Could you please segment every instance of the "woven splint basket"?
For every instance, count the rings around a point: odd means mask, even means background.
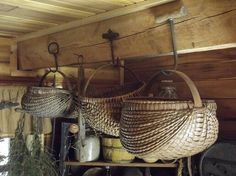
[[[53,118],[62,117],[70,111],[70,108],[72,104],[73,98],[71,91],[63,89],[61,89],[53,87],[43,87],[41,86],[43,81],[50,72],[47,72],[41,79],[39,87],[32,87],[28,88],[27,92],[23,95],[21,103],[23,111],[30,114],[35,117],[44,117]],[[61,74],[66,81],[68,89],[72,89],[69,81],[66,77],[64,73],[57,71],[57,72]]]
[[[181,77],[187,84],[191,91],[193,97],[193,101],[169,100],[163,100],[152,98],[134,98],[125,100],[120,124],[120,136],[122,144],[127,151],[143,159],[151,159],[155,160],[159,159],[164,160],[171,160],[194,155],[204,150],[210,146],[216,141],[218,134],[218,122],[216,116],[216,104],[213,100],[203,101],[201,99],[198,90],[192,81],[184,73],[177,71],[169,70],[169,72],[174,73]]]
[[[118,88],[111,89],[99,95],[93,96],[87,96],[87,89],[89,84],[91,80],[99,70],[103,69],[112,65],[109,63],[108,65],[104,65],[98,68],[90,77],[87,81],[84,88],[83,95],[84,95],[81,99],[81,112],[86,121],[90,126],[96,130],[112,136],[119,136],[119,132],[121,112],[123,101],[128,98],[133,98],[131,97],[139,96],[141,92],[144,88],[145,84],[138,79],[134,73],[125,67],[118,65],[118,67],[122,67],[130,72],[135,78],[138,82],[136,83],[118,87]]]

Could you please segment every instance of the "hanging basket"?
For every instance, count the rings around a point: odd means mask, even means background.
[[[193,101],[169,100],[162,100],[154,98],[134,98],[125,100],[124,103],[120,125],[120,136],[122,144],[127,151],[143,159],[155,159],[168,160],[177,159],[194,155],[204,150],[210,146],[216,141],[218,134],[218,122],[216,116],[216,103],[212,100],[201,100],[198,90],[194,84],[187,75],[179,71],[169,70],[169,72],[174,73],[181,77],[186,82],[192,93]]]
[[[44,117],[53,118],[62,117],[66,115],[70,110],[71,104],[72,106],[73,97],[71,93],[71,85],[68,79],[65,74],[60,71],[57,71],[57,73],[61,74],[66,82],[69,90],[61,89],[53,87],[41,87],[44,80],[51,71],[49,71],[41,78],[40,85],[39,87],[32,87],[28,88],[27,92],[23,95],[21,103],[23,111],[30,114],[35,117]]]
[[[103,91],[103,93],[98,94],[95,96],[87,96],[87,90],[90,83],[92,79],[96,74],[99,71],[107,67],[112,66],[112,64],[108,64],[102,66],[95,70],[95,72],[90,76],[85,85],[83,93],[84,97],[81,97],[81,109],[82,115],[90,126],[96,130],[100,131],[106,134],[114,136],[119,136],[119,130],[122,104],[125,99],[133,97],[138,96],[145,87],[145,83],[139,80],[133,72],[127,68],[123,66],[119,65],[117,66],[123,68],[131,73],[136,80],[138,80],[137,83],[127,85],[112,89],[108,91]]]

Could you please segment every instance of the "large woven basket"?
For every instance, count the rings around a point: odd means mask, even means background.
[[[32,87],[28,88],[27,92],[23,95],[21,103],[23,111],[32,115],[35,117],[44,117],[53,118],[62,117],[70,111],[71,111],[71,107],[73,99],[73,97],[71,93],[71,91],[63,89],[52,87],[42,87],[42,84],[44,80],[50,72],[47,72],[41,79],[39,87]],[[61,74],[66,81],[68,89],[72,89],[69,81],[66,77],[64,73],[57,71],[57,72]]]
[[[121,119],[120,136],[122,144],[127,151],[143,159],[152,159],[171,160],[194,155],[204,150],[210,146],[216,141],[218,133],[218,122],[216,116],[216,103],[212,100],[208,100],[202,101],[195,85],[184,73],[178,71],[169,70],[169,72],[174,73],[184,79],[191,91],[193,97],[193,101],[169,100],[163,100],[152,98],[136,98],[125,100]]]
[[[125,67],[119,65],[117,66],[122,67],[130,72],[135,78],[138,82],[130,85],[120,86],[119,88],[111,89],[108,91],[103,91],[104,93],[93,96],[87,96],[87,89],[89,84],[91,80],[99,70],[103,69],[112,65],[113,64],[107,64],[109,65],[104,65],[100,67],[90,76],[85,85],[83,93],[84,97],[81,97],[81,112],[86,121],[90,126],[96,130],[112,136],[119,136],[120,119],[121,115],[122,104],[125,99],[133,97],[138,96],[144,88],[145,84],[138,79],[134,73]]]

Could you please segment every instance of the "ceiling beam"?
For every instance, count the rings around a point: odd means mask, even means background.
[[[15,24],[10,24],[2,23],[1,21],[0,30],[8,32],[26,32],[24,33],[35,31],[37,30],[37,28],[33,26],[32,27],[26,26],[28,27],[24,26],[23,26]]]
[[[0,3],[3,4],[14,6],[17,6],[21,8],[37,11],[42,12],[44,12],[57,15],[66,16],[70,17],[79,18],[94,15],[94,13],[81,10],[74,9],[58,6],[50,4],[43,3],[38,1],[28,0],[1,0]]]
[[[106,10],[102,8],[97,7],[97,5],[96,3],[96,7],[90,6],[88,1],[80,1],[68,0],[64,1],[60,0],[41,0],[41,2],[49,4],[51,4],[55,5],[69,8],[78,9],[89,12],[92,12],[97,14],[98,13],[106,12]]]
[[[15,38],[21,35],[22,35],[26,34],[24,32],[20,32],[8,31],[4,31],[0,29],[0,37],[6,37]]]
[[[77,27],[88,24],[96,22],[101,21],[120,16],[136,12],[150,8],[156,6],[171,2],[176,0],[147,0],[142,2],[131,5],[113,10],[103,13],[89,17],[79,20],[74,21],[64,24],[35,32],[30,33],[22,36],[20,36],[15,40],[19,41],[22,41],[42,36],[47,35]]]
[[[10,22],[21,25],[22,24],[34,25],[43,26],[56,26],[59,24],[53,23],[37,20],[27,19],[22,17],[14,16],[4,15],[0,14],[0,21],[6,21],[10,23]]]

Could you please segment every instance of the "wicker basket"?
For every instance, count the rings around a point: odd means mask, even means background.
[[[204,150],[210,146],[216,141],[218,133],[218,122],[216,116],[216,104],[213,100],[203,101],[201,99],[197,89],[194,84],[184,73],[178,71],[170,70],[168,71],[176,74],[184,79],[191,91],[194,101],[166,100],[166,101],[153,98],[136,98],[125,100],[121,119],[120,135],[122,144],[127,151],[143,159],[152,159],[171,160],[190,156],[198,153]]]
[[[70,91],[69,90],[61,89],[53,87],[41,87],[42,84],[44,80],[51,71],[49,71],[42,77],[40,83],[40,87],[32,87],[28,88],[27,92],[23,95],[21,103],[23,111],[30,114],[35,117],[44,117],[53,118],[62,117],[70,111],[73,99],[73,97]],[[69,81],[66,77],[64,73],[57,71],[59,73],[63,76],[66,81],[68,89],[72,89]]]
[[[122,67],[130,72],[134,76],[138,83],[128,85],[119,87],[99,95],[93,96],[87,96],[87,92],[88,86],[91,80],[95,75],[98,71],[106,67],[112,66],[112,64],[107,64],[109,65],[104,65],[98,68],[90,77],[87,81],[84,88],[83,95],[84,95],[81,99],[81,111],[83,116],[88,124],[93,128],[106,134],[114,136],[119,136],[119,130],[122,104],[125,99],[133,97],[138,96],[145,87],[145,83],[141,82],[135,75],[132,71],[123,66],[117,65],[120,67]]]

